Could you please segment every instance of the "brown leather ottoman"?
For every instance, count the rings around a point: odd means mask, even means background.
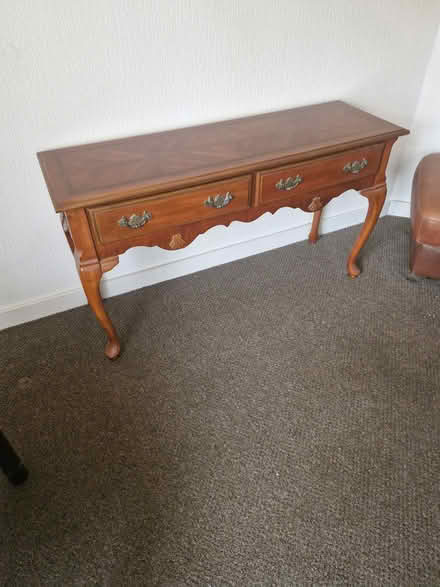
[[[440,152],[426,156],[422,159],[417,168],[413,180],[411,204],[411,233],[410,256],[410,269],[414,275],[435,278],[440,278]]]

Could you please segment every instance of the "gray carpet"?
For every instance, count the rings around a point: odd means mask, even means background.
[[[363,274],[357,281],[345,277],[345,260],[359,226],[324,236],[315,247],[304,242],[123,295],[105,302],[124,342],[124,355],[115,363],[108,362],[103,355],[104,337],[87,306],[0,332],[0,424],[22,454],[32,474],[25,486],[15,489],[0,477],[0,584],[25,586],[148,585],[440,585],[440,394],[439,389],[440,285],[428,279],[415,284],[406,280],[409,227],[407,219],[383,218],[362,255]]]

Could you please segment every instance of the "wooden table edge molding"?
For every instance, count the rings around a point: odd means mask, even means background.
[[[282,207],[299,208],[314,215],[309,240],[314,244],[318,239],[319,223],[323,207],[332,199],[352,188],[368,199],[368,210],[364,223],[348,257],[347,271],[350,278],[360,275],[356,260],[376,224],[386,198],[386,170],[393,143],[409,131],[340,101],[310,106],[168,131],[39,152],[38,158],[56,212],[60,212],[63,229],[74,257],[81,282],[90,306],[107,335],[105,354],[112,359],[120,355],[120,341],[104,306],[100,292],[100,281],[103,273],[115,267],[121,254],[133,246],[157,246],[171,250],[184,248],[199,235],[216,225],[228,225],[234,220],[250,222],[266,212],[273,213]]]

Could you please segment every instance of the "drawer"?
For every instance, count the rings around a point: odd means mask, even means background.
[[[257,174],[257,204],[265,203],[297,195],[301,200],[308,192],[315,192],[321,188],[328,187],[345,183],[350,184],[354,180],[376,174],[378,170],[384,146],[380,144],[344,152],[334,155],[300,163],[268,170]]]
[[[250,197],[251,175],[208,184],[197,187],[144,198],[140,198],[118,204],[89,208],[88,213],[96,236],[102,244],[140,236],[145,233],[167,226],[182,225],[247,209],[250,205]]]

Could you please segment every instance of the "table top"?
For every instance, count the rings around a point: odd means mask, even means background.
[[[380,141],[393,137],[408,134],[408,130],[390,123],[340,101],[326,103],[186,128],[40,152],[38,157],[56,211],[60,211],[114,201],[168,189],[252,171],[262,164],[282,164],[283,159],[310,158],[343,149]]]

